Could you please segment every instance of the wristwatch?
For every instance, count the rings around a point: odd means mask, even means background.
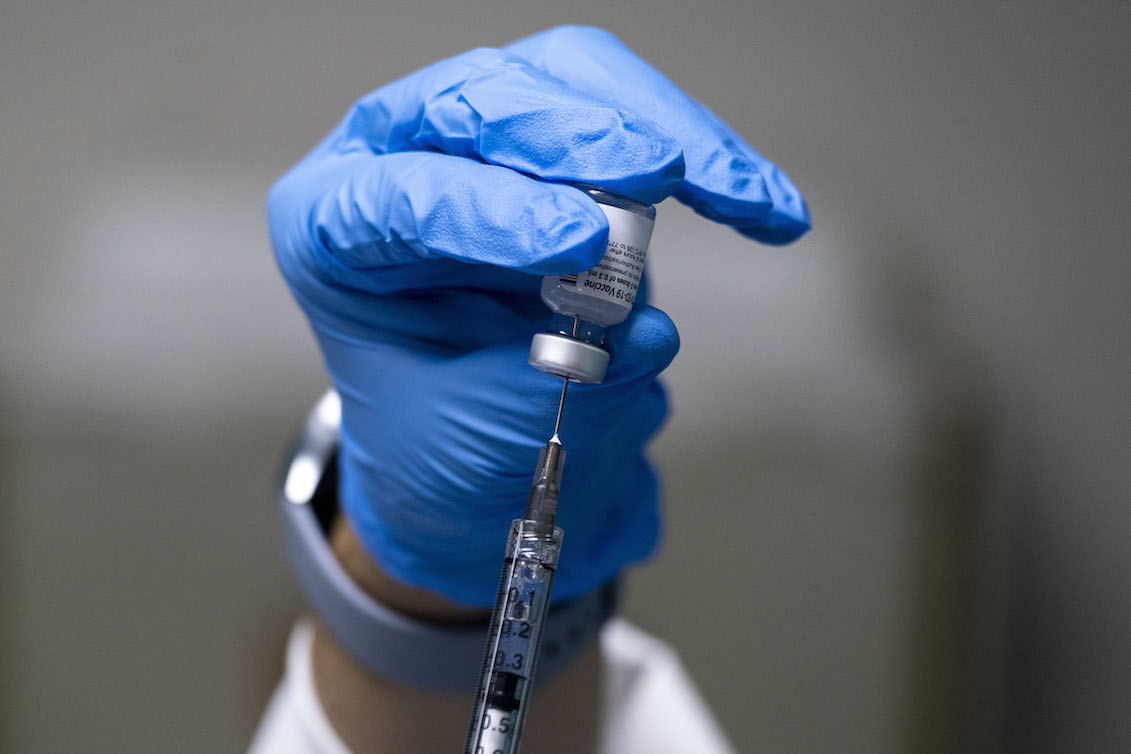
[[[325,626],[354,659],[374,673],[397,682],[427,690],[473,693],[483,663],[487,634],[487,619],[480,625],[447,625],[407,617],[373,599],[349,578],[330,548],[328,534],[337,514],[337,459],[341,410],[340,396],[331,389],[321,397],[309,414],[303,431],[281,472],[277,498],[284,525],[284,547],[309,604]],[[552,606],[544,630],[536,680],[544,681],[571,663],[595,640],[602,626],[616,611],[620,590],[616,579],[597,590],[569,602]]]

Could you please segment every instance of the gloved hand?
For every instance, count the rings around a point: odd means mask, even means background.
[[[673,194],[701,214],[764,242],[788,243],[809,228],[806,207],[789,179],[710,113],[605,31],[563,26],[499,49],[478,49],[435,64],[361,98],[326,139],[273,186],[268,203],[270,231],[279,267],[314,329],[328,372],[342,399],[341,505],[366,547],[389,575],[468,605],[490,606],[509,523],[522,512],[539,449],[551,430],[561,382],[525,363],[531,337],[547,325],[550,313],[539,297],[540,275],[588,270],[603,256],[608,231],[604,214],[584,193],[562,182],[586,183],[651,204]],[[561,434],[567,456],[557,521],[566,534],[553,597],[562,601],[591,590],[652,551],[658,536],[657,483],[642,449],[663,421],[667,403],[656,378],[679,349],[677,331],[664,313],[640,303],[626,322],[609,330],[610,365],[604,384],[571,387]]]

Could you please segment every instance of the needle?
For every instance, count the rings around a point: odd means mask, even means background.
[[[561,444],[558,435],[563,415],[564,405],[569,382],[569,379],[564,379],[561,393],[552,437],[550,442],[555,442]]]
[[[552,438],[549,442],[555,442],[560,445],[561,443],[558,435],[563,415],[564,405],[569,382],[568,377],[563,380],[563,385],[559,401]],[[574,338],[578,337],[580,322],[580,316],[575,316],[573,324],[573,330],[572,334]]]

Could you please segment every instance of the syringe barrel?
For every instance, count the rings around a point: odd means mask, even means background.
[[[519,519],[512,522],[500,583],[491,620],[478,693],[465,749],[466,754],[490,753],[513,754],[518,748],[537,663],[540,638],[548,611],[553,578],[561,548],[562,530],[541,522]]]

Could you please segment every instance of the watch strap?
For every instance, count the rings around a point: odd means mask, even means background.
[[[284,524],[285,549],[309,603],[329,631],[354,659],[376,674],[404,684],[428,690],[455,692],[474,692],[482,664],[487,638],[487,619],[481,625],[457,626],[412,619],[378,602],[360,588],[342,568],[328,543],[327,528],[336,513],[336,462],[340,421],[340,401],[336,392],[328,391],[311,411],[303,434],[284,471],[278,498]],[[552,606],[544,628],[537,670],[538,681],[552,676],[582,654],[616,610],[619,590],[616,582],[567,603]]]

